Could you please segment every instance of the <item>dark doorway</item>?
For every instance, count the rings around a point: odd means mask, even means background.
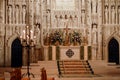
[[[12,52],[11,55],[11,67],[21,67],[22,65],[22,46],[20,41],[17,37],[13,42],[12,44],[11,51]]]
[[[119,44],[117,40],[113,38],[112,38],[109,43],[108,46],[108,52],[109,50],[108,54],[109,52],[108,57],[108,61],[111,62],[116,62],[114,63],[119,64]]]

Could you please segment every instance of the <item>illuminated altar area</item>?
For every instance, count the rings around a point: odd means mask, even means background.
[[[89,33],[89,29],[85,22],[86,22],[85,17],[85,7],[83,6],[83,7],[82,11],[83,12],[79,12],[79,6],[77,5],[77,1],[73,0],[53,0],[55,1],[51,2],[51,9],[48,9],[47,18],[47,24],[46,28],[43,29],[43,31],[44,36],[43,38],[44,50],[45,60],[79,60],[81,59],[88,60],[88,58],[91,59],[91,45],[90,41],[92,41],[87,39],[91,36],[87,33]],[[82,19],[79,14],[80,13],[81,13],[82,17]],[[84,0],[82,4],[85,5]],[[46,33],[44,33],[44,32],[48,32]],[[89,54],[88,52],[89,49]]]

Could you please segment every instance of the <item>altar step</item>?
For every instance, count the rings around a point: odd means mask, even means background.
[[[90,75],[94,74],[94,73],[91,67],[88,62],[89,61],[83,60],[74,60],[68,61],[70,60],[66,60],[62,61],[58,61],[58,67],[60,76],[64,76],[62,77],[67,76],[65,77],[70,76],[77,76]]]

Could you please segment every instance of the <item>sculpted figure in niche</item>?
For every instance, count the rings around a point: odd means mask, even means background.
[[[60,16],[59,25],[57,26],[62,27],[64,27],[63,19],[65,19],[61,16],[63,15]]]
[[[81,21],[82,24],[85,24],[85,10],[82,10],[81,17],[82,18]]]
[[[82,5],[84,8],[85,4],[85,0],[82,0]]]
[[[12,22],[12,6],[9,6],[8,9],[8,23],[11,24]]]
[[[16,8],[16,12],[15,16],[16,24],[20,23],[19,22],[19,12],[20,14],[19,10],[19,6],[17,4]]]
[[[74,21],[74,27],[78,27],[78,19],[76,15],[75,14]]]
[[[108,6],[105,6],[105,24],[108,24],[108,20],[110,20],[108,18],[109,14],[108,10]]]
[[[69,21],[68,24],[69,27],[73,27],[73,18],[70,14],[70,16],[68,20]],[[67,22],[66,20],[66,24],[67,26]]]
[[[40,40],[41,37],[39,36],[41,36],[40,31],[40,24],[37,24],[36,27],[36,44],[40,44],[41,43]]]
[[[53,26],[54,24],[54,27],[58,27],[58,18],[56,14],[54,20]]]
[[[111,21],[113,25],[115,22],[115,7],[113,5],[111,9],[112,12],[111,17],[112,15]]]
[[[93,39],[92,37],[93,41],[92,39],[94,45],[95,44],[97,43],[97,24],[93,24],[92,27],[93,27],[92,31]]]
[[[50,25],[50,10],[47,10],[47,22],[49,28]]]
[[[66,14],[64,17],[64,27],[68,26],[68,18]]]
[[[92,0],[92,11],[94,15],[97,11],[96,12],[97,8],[97,0]]]
[[[25,24],[26,20],[26,6],[23,6],[22,17],[22,23]]]
[[[120,5],[118,8],[118,17],[119,15],[118,19],[120,25]]]

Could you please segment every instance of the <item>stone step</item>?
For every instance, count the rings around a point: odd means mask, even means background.
[[[76,65],[80,65],[84,64],[87,65],[87,63],[85,62],[83,63],[79,62],[81,63],[76,62],[78,63],[74,62],[72,62],[68,63],[70,62],[65,63],[63,62],[58,63],[60,64],[63,65],[61,64],[70,65],[74,65],[72,64]]]
[[[80,70],[78,71],[87,70],[91,70],[89,68],[85,69],[87,68],[65,68],[67,69],[61,68],[61,71],[65,70],[70,71],[75,70],[73,71],[77,71]]]
[[[60,72],[63,74],[91,74],[91,71],[66,71],[64,72]]]
[[[80,60],[82,61],[78,60],[75,60],[71,61],[60,61],[58,62],[59,66],[59,69],[60,73],[59,71],[60,75],[69,74],[92,74],[93,72],[88,62],[86,61]]]
[[[89,65],[84,66],[86,65],[63,65],[65,66],[61,65],[60,64],[60,68],[89,68]]]

